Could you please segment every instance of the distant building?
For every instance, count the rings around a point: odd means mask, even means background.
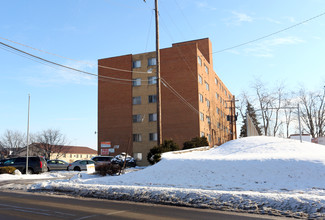
[[[213,69],[212,46],[209,38],[176,43],[169,48],[160,49],[161,59],[161,80],[162,136],[163,140],[172,139],[182,148],[184,142],[200,136],[206,136],[210,146],[219,145],[236,138],[236,132],[234,120],[235,108],[234,97]],[[139,165],[147,165],[146,157],[149,150],[157,144],[156,69],[156,52],[149,52],[135,55],[130,54],[121,56],[102,59],[98,60],[98,117],[98,154],[115,155],[125,151],[136,158]],[[112,78],[122,78],[126,81],[109,80]]]
[[[302,137],[302,141],[309,142],[313,141],[312,140],[311,135],[309,134],[303,134],[301,135]],[[288,137],[291,139],[300,140],[300,135],[301,134],[293,134]]]
[[[325,145],[325,137],[320,137],[312,139],[312,142],[315,143],[323,145]]]
[[[29,146],[28,151],[29,151],[28,155],[31,156],[43,156],[47,159],[59,159],[64,160],[70,163],[75,161],[78,160],[87,159],[91,159],[92,157],[97,155],[97,151],[92,149],[88,147],[72,146],[68,146],[52,145],[46,150],[50,150],[50,158],[47,158],[45,147],[38,143],[34,143],[30,145]],[[14,155],[17,156],[26,156],[26,147],[19,149],[19,151]]]

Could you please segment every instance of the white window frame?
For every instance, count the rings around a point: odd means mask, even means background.
[[[203,121],[204,121],[204,115],[201,111],[200,113],[200,120]]]
[[[198,56],[198,62],[201,67],[202,65],[202,58],[201,60],[200,56]]]
[[[150,85],[157,84],[157,77],[155,76],[150,76],[152,77],[148,77],[148,84]]]
[[[155,95],[149,95],[148,98],[148,103],[157,103],[157,96]]]
[[[203,102],[203,95],[199,93],[199,99],[202,104]]]
[[[141,103],[141,96],[135,96],[137,97],[133,97],[132,100],[132,104],[135,105],[140,105]]]
[[[137,79],[133,79],[132,84],[132,86],[141,86],[141,78],[135,78]]]
[[[142,142],[142,135],[140,134],[133,134],[133,142]]]
[[[205,80],[206,90],[209,91],[209,85]]]
[[[210,108],[210,101],[206,98],[205,100],[207,104],[207,107]]]
[[[198,79],[200,84],[203,84],[203,80],[201,75],[198,75],[199,79]]]
[[[133,68],[140,68],[141,66],[141,60],[137,60],[133,61]]]
[[[157,141],[158,135],[157,137],[157,133],[149,133],[149,141]]]
[[[209,70],[207,66],[204,64],[205,70],[206,73],[209,74]]]
[[[149,122],[153,122],[157,121],[157,113],[150,113],[149,116]]]
[[[143,118],[141,114],[135,114],[137,115],[132,115],[132,119],[133,123],[138,123],[143,121]]]
[[[154,58],[148,58],[148,66],[153,66],[157,65],[157,61],[156,57],[152,57]]]

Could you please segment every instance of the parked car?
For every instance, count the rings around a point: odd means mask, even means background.
[[[65,161],[61,160],[48,160],[47,163],[48,171],[61,170],[68,170],[69,165],[70,164]]]
[[[136,160],[132,157],[129,155],[124,154],[126,153],[122,153],[120,154],[115,156],[111,161],[113,163],[118,163],[122,168],[124,164],[124,160],[126,160],[125,167],[135,167],[136,165]]]
[[[115,156],[96,156],[90,159],[96,162],[94,163],[97,165],[107,164],[111,163],[111,162],[114,157]]]
[[[76,171],[87,170],[87,164],[94,164],[96,163],[92,160],[76,160],[78,161],[74,161],[74,162],[69,164],[68,169],[70,171]]]
[[[46,172],[48,169],[46,160],[42,157],[34,156],[30,156],[32,157],[28,157],[28,170],[27,170],[29,174],[39,173]],[[10,166],[14,167],[24,174],[26,173],[26,157],[14,157],[16,158],[11,158],[4,161],[0,166],[4,167],[5,166]]]

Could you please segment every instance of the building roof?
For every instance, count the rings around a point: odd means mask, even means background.
[[[54,153],[62,153],[79,154],[97,154],[97,151],[88,147],[78,146],[57,145],[56,145],[51,145],[50,148],[53,154]],[[34,143],[31,145],[36,146],[44,149],[47,147],[40,143]]]

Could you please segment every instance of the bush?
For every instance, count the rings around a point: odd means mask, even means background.
[[[206,137],[204,136],[202,137],[196,137],[191,139],[191,141],[188,141],[184,142],[183,146],[183,150],[188,149],[204,146],[209,146],[209,144]]]
[[[7,166],[9,167],[0,167],[0,174],[14,174],[14,172],[16,169],[17,168],[13,167]]]
[[[150,149],[149,153],[147,154],[147,158],[148,162],[152,165],[160,161],[161,157],[161,154],[165,152],[174,151],[179,150],[179,146],[172,140],[165,140],[160,146],[156,146]]]
[[[95,165],[95,169],[98,173],[99,172],[100,175],[105,176],[108,174],[109,175],[113,175],[119,173],[121,169],[121,166],[119,164],[107,163],[108,164],[104,164],[96,166]]]

